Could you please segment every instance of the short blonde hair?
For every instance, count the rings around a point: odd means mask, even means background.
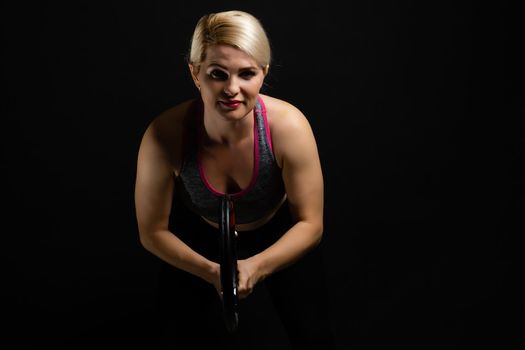
[[[224,44],[233,46],[245,52],[254,58],[257,63],[262,67],[269,66],[271,59],[271,50],[269,41],[265,31],[259,20],[252,15],[245,12],[236,10],[207,14],[200,18],[195,28],[191,41],[190,51],[188,57],[188,61],[199,71],[201,63],[206,59],[206,52],[208,47],[217,44]]]

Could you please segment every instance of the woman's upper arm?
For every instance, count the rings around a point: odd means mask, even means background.
[[[167,150],[172,150],[169,146],[170,143],[166,136],[166,130],[163,130],[161,123],[154,121],[147,129],[144,134],[141,142],[138,154],[135,188],[135,205],[136,213],[141,239],[145,238],[145,235],[160,229],[167,229],[171,207],[173,191],[173,155]]]
[[[274,138],[278,154],[281,160],[283,177],[286,189],[289,204],[296,219],[319,225],[322,231],[323,217],[323,205],[324,187],[321,166],[317,146],[313,132],[307,119],[299,110],[292,106],[272,128],[272,134]]]

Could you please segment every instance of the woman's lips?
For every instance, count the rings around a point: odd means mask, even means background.
[[[227,101],[219,101],[222,105],[228,107],[226,108],[234,109],[238,107],[239,107],[242,102],[243,101],[233,100],[229,100]]]

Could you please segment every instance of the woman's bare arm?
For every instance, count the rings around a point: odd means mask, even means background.
[[[161,259],[174,266],[197,276],[213,284],[217,288],[219,281],[218,275],[219,265],[207,259],[193,250],[168,229],[168,225],[171,207],[174,184],[173,178],[174,174],[174,155],[167,152],[169,148],[172,152],[176,146],[170,139],[173,135],[166,136],[165,125],[158,117],[148,128],[144,134],[138,153],[136,181],[135,188],[135,203],[140,239],[143,247]]]
[[[289,204],[295,223],[277,242],[262,252],[252,257],[258,266],[262,276],[267,276],[293,263],[319,244],[321,240],[323,231],[323,177],[316,142],[310,126],[304,115],[294,107],[290,106],[287,113],[278,123],[274,123],[272,130],[272,136],[274,141],[276,156],[281,160],[283,176]]]

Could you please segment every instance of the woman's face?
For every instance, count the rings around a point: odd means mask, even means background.
[[[190,68],[195,83],[200,89],[205,108],[211,111],[215,111],[227,119],[240,120],[253,110],[258,95],[263,83],[267,70],[260,67],[252,57],[243,51],[232,46],[228,45],[213,45],[208,48],[206,54],[206,58],[202,63],[197,73],[190,64]]]

